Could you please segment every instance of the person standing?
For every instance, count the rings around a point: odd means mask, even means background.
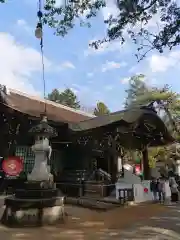
[[[154,178],[152,178],[152,180],[150,184],[150,189],[152,193],[153,196],[153,200],[156,201],[158,200],[157,195],[158,195],[158,191],[157,180]]]
[[[164,203],[165,197],[165,190],[164,185],[165,187],[164,183],[165,185],[165,180],[163,176],[161,178],[157,180],[157,185],[158,191],[159,201],[160,203]]]
[[[170,180],[166,179],[164,181],[163,190],[163,194],[164,198],[163,196],[164,204],[165,204],[169,205],[171,201],[171,191],[169,181]]]
[[[169,183],[171,191],[171,201],[174,202],[178,202],[179,199],[177,198],[179,198],[178,193],[178,185],[176,181],[173,173],[171,171],[169,179]]]

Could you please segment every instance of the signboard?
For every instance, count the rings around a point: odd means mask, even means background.
[[[16,176],[20,174],[23,170],[23,162],[21,158],[17,156],[13,156],[3,160],[2,165],[2,169],[8,177],[9,176]]]

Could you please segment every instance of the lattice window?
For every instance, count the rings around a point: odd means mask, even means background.
[[[31,149],[31,147],[25,146],[20,146],[16,147],[16,156],[19,156],[23,158],[24,164],[24,170],[27,174],[31,172],[34,165],[35,156]],[[51,159],[48,162],[48,163],[51,167],[51,171],[53,171],[56,166],[57,168],[57,164],[55,164],[56,161],[60,161],[60,152],[57,150],[53,150],[51,155]]]
[[[34,165],[34,162],[35,158],[34,154],[31,149],[31,147],[22,146],[18,146],[17,148],[16,146],[16,155],[22,157],[24,162],[24,170],[26,173],[30,173],[31,172]]]
[[[59,151],[57,150],[53,150],[52,153],[50,161],[50,163],[49,163],[51,167],[51,171],[54,172],[55,168],[60,168],[61,167],[60,164],[57,163],[60,163],[61,159],[61,155]],[[57,171],[60,169],[56,169]]]

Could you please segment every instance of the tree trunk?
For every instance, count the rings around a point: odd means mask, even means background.
[[[143,168],[144,176],[144,180],[150,180],[151,178],[150,169],[148,157],[148,151],[146,147],[142,152],[143,160]]]

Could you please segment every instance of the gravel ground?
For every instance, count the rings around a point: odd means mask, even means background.
[[[180,222],[180,206],[166,207],[156,204],[146,204],[146,205],[126,207],[126,208],[121,207],[105,212],[98,212],[72,206],[68,205],[66,208],[68,215],[65,223],[54,226],[35,228],[10,229],[0,225],[0,235],[2,240],[26,240],[30,239],[37,240],[41,239],[45,240],[54,239],[75,239],[79,240],[114,239],[131,240],[136,239],[140,240],[146,239],[153,240],[179,240],[180,236],[178,233]],[[4,209],[1,206],[1,215]]]

